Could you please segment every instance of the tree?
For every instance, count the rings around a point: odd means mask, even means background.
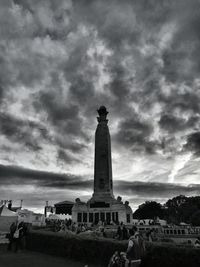
[[[191,222],[193,226],[200,226],[200,210],[198,210],[194,213],[193,214],[191,217]]]
[[[190,223],[194,225],[198,225],[198,221],[199,221],[197,217],[198,211],[200,211],[200,197],[198,196],[192,197],[188,197],[181,195],[180,196],[174,197],[174,198],[167,201],[165,205],[166,209],[166,212],[165,212],[167,220],[170,223],[178,224],[181,222]]]
[[[165,215],[168,222],[169,223],[179,224],[181,222],[185,220],[181,217],[183,217],[181,213],[181,208],[184,203],[186,203],[187,199],[187,197],[183,195],[180,195],[178,196],[168,200],[165,204]]]
[[[162,206],[161,204],[154,201],[146,201],[146,202],[139,206],[139,208],[134,212],[133,217],[133,218],[138,219],[153,219],[157,217],[160,217],[158,218],[162,219],[164,215],[164,211]]]

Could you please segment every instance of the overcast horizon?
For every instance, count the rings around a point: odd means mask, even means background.
[[[0,186],[0,200],[12,199],[15,205],[19,205],[22,198],[24,207],[42,212],[47,199],[51,205],[64,200],[74,201],[77,197],[86,202],[93,193],[94,159],[94,137],[97,124],[97,109],[104,104],[109,112],[108,116],[111,141],[114,193],[115,197],[121,195],[123,201],[128,200],[133,210],[147,200],[163,203],[177,195],[195,196],[200,194],[200,59],[199,55],[200,47],[200,0],[127,0],[123,1],[115,0],[108,1],[102,0],[62,0],[58,2],[53,0],[8,0],[0,2]]]

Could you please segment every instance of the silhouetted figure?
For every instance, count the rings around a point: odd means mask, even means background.
[[[15,232],[17,228],[17,222],[13,222],[10,227],[9,240],[8,248],[7,248],[9,251],[12,250],[12,245],[14,240],[14,236],[13,238]]]
[[[136,230],[134,234],[129,239],[128,246],[127,250],[126,255],[128,262],[129,266],[134,267],[140,266],[141,260],[141,259],[144,255],[145,251],[145,246],[144,241],[140,235],[139,234],[137,230]]]
[[[128,231],[126,227],[124,226],[126,225],[123,225],[122,230],[122,240],[124,240],[128,239]]]
[[[119,241],[120,240],[122,239],[122,230],[120,224],[117,229],[116,237]]]
[[[22,248],[22,244],[21,242],[23,234],[23,222],[21,222],[17,227],[14,233],[13,238],[15,245],[15,252],[17,252],[20,246],[21,250]]]
[[[148,241],[151,242],[153,241],[153,234],[154,230],[152,229],[151,229],[146,232],[146,236]]]

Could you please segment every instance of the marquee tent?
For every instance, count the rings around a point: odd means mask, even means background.
[[[12,211],[10,211],[5,205],[1,205],[3,206],[0,206],[0,232],[9,232],[10,225],[14,222],[18,220],[18,217],[16,213]]]

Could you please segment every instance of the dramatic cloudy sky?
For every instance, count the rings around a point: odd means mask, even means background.
[[[97,123],[96,118],[96,109],[103,104],[109,109],[109,124],[112,141],[113,175],[115,192],[116,196],[121,195],[124,200],[129,200],[134,209],[146,200],[155,200],[163,203],[169,198],[180,194],[195,195],[200,194],[200,55],[200,0],[92,0],[73,0],[1,0],[0,5],[0,199],[13,199],[17,205],[20,199],[24,199],[24,206],[40,211],[46,200],[51,204],[64,200],[73,200],[77,197],[87,201],[93,192],[94,146],[94,134]]]

